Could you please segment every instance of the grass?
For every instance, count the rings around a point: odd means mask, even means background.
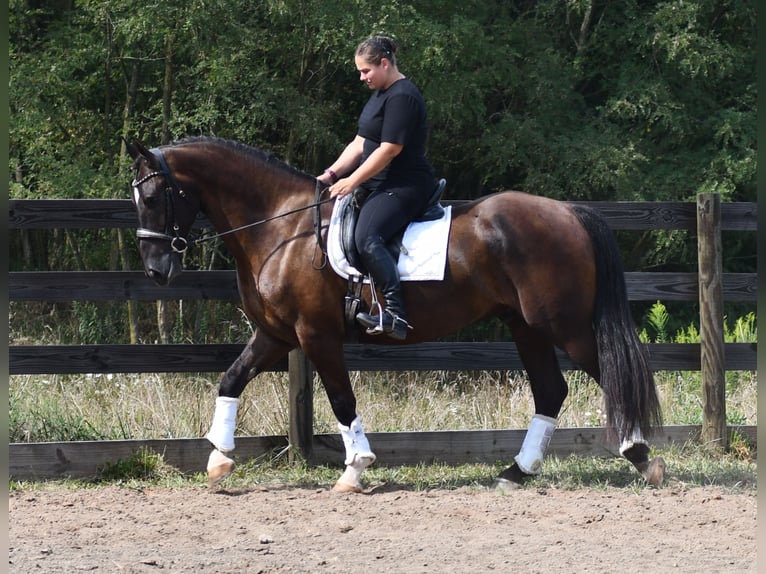
[[[11,442],[199,437],[207,431],[217,391],[217,379],[200,375],[155,375],[63,376],[13,376],[11,386]],[[522,374],[510,372],[427,372],[419,373],[351,373],[367,432],[463,429],[526,428],[534,410],[529,387]],[[696,444],[674,446],[656,451],[667,460],[669,471],[667,486],[684,488],[715,485],[727,490],[756,492],[756,449],[743,437],[734,432],[728,453],[711,452]],[[206,488],[206,474],[183,475],[154,452],[140,451],[128,460],[116,461],[102,469],[96,481],[10,482],[11,491],[45,488],[89,488],[105,484],[132,487]],[[529,482],[526,488],[625,488],[638,491],[648,488],[633,467],[620,457],[547,456],[542,474]],[[374,488],[383,486],[411,490],[488,487],[509,461],[499,461],[495,464],[446,465],[438,464],[392,467],[374,465],[364,473],[367,486]],[[310,488],[329,488],[339,478],[340,467],[288,463],[285,453],[274,453],[270,457],[242,462],[225,484],[226,489],[281,485]],[[237,435],[287,435],[288,417],[286,376],[269,372],[250,384],[242,398]],[[658,391],[662,400],[666,424],[699,424],[698,373],[662,373],[657,376]],[[569,373],[570,393],[560,418],[560,427],[603,426],[601,389],[580,372]],[[727,409],[735,424],[756,424],[757,374],[744,372],[731,379],[727,393]],[[315,433],[338,432],[325,394],[317,381],[315,391]]]
[[[163,375],[151,374],[12,376],[10,386],[10,418],[9,433],[11,442],[33,442],[79,440],[182,438],[203,436],[210,426],[219,379],[208,374]],[[534,411],[532,396],[523,373],[504,371],[461,372],[428,371],[396,373],[376,372],[351,372],[352,382],[366,430],[373,432],[526,428]],[[242,435],[285,435],[288,427],[288,386],[286,374],[264,373],[249,384],[242,396],[236,433]],[[661,372],[655,376],[666,424],[700,424],[702,411],[699,372]],[[560,427],[591,427],[605,424],[601,389],[580,371],[567,373],[570,391],[559,418]],[[727,376],[727,414],[730,424],[757,424],[757,377],[755,372],[729,372]],[[315,431],[320,434],[337,432],[336,421],[320,382],[315,378],[314,406]]]
[[[10,376],[10,442],[185,438],[203,436],[210,426],[218,384],[218,375],[188,373],[184,374],[45,375]],[[535,409],[525,373],[510,371],[427,371],[423,372],[350,372],[360,412],[367,432],[453,430],[526,429]],[[718,485],[728,488],[755,489],[756,450],[742,437],[733,436],[728,454],[712,453],[694,444],[675,447],[659,452],[666,458],[676,485]],[[644,488],[642,480],[627,462],[618,458],[578,457],[547,457],[543,474],[529,483],[530,488],[567,488],[613,486]],[[240,404],[236,435],[286,435],[289,423],[287,374],[264,373],[247,386]],[[410,489],[447,488],[488,485],[505,465],[384,467],[374,466],[364,474],[370,484],[391,484]],[[277,456],[240,465],[228,484],[241,485],[285,483],[310,487],[332,485],[338,476],[338,468],[287,464],[283,457]],[[654,374],[666,424],[702,424],[700,372],[666,371]],[[207,483],[204,475],[183,476],[155,454],[142,451],[129,461],[120,461],[102,471],[99,481],[123,484],[153,484],[201,486]],[[559,427],[593,427],[605,425],[601,389],[581,371],[566,372],[570,391],[559,418]],[[757,425],[757,372],[726,372],[726,406],[729,425]],[[316,433],[337,433],[337,423],[320,383],[315,376],[314,395],[314,429]],[[666,333],[667,315],[659,302],[652,310],[653,340],[694,341],[699,335],[692,328],[673,337]],[[727,332],[727,340],[757,341],[754,315],[748,315]],[[28,483],[12,483],[12,488],[29,488]]]
[[[664,457],[669,468],[666,483],[661,488],[687,488],[715,486],[729,492],[756,494],[756,465],[753,451],[733,451],[727,454],[714,453],[697,445],[687,444],[658,449],[657,454]],[[142,449],[129,459],[108,465],[95,480],[58,480],[42,482],[11,481],[9,490],[70,489],[92,488],[107,484],[130,488],[207,488],[207,476],[203,473],[185,475],[165,463],[161,455]],[[563,458],[552,456],[547,457],[541,474],[524,485],[528,489],[577,489],[588,488],[603,490],[612,487],[641,491],[650,489],[629,463],[622,458],[586,457],[572,455]],[[368,488],[389,488],[418,491],[465,488],[480,490],[491,486],[494,478],[507,465],[499,462],[495,464],[473,464],[453,466],[440,464],[389,467],[374,465],[365,471],[364,480]],[[243,462],[221,487],[229,490],[285,486],[310,489],[330,488],[341,474],[338,466],[313,466],[300,462],[287,463],[286,457],[277,454]]]

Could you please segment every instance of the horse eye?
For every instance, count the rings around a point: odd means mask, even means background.
[[[157,198],[151,195],[144,195],[142,199],[145,206],[149,208],[150,208],[154,207],[157,203]]]

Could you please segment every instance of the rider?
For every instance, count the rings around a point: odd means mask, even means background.
[[[359,313],[355,318],[373,334],[385,333],[396,339],[405,340],[408,328],[396,260],[384,245],[424,209],[434,186],[434,171],[425,156],[427,133],[427,118],[425,102],[417,87],[398,69],[395,55],[398,45],[393,39],[383,36],[372,36],[358,45],[355,55],[355,64],[361,79],[374,92],[363,109],[359,118],[357,134],[336,160],[318,179],[329,185],[330,197],[342,197],[361,187],[369,194],[359,213],[354,239],[362,263],[383,295],[385,306],[382,317],[365,312]]]

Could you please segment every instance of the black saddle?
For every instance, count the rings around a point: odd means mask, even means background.
[[[368,275],[364,267],[355,244],[354,235],[360,209],[369,194],[368,190],[360,187],[354,191],[343,207],[340,216],[340,236],[342,249],[349,263],[363,274]],[[444,209],[440,202],[446,185],[446,180],[442,178],[438,182],[434,189],[424,210],[411,221],[415,222],[439,220],[444,214]],[[407,252],[401,242],[406,229],[403,229],[385,245],[397,261],[401,252]]]

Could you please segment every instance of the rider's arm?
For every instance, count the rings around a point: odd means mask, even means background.
[[[335,178],[339,178],[351,172],[359,166],[363,152],[363,148],[365,139],[361,136],[357,135],[346,147],[335,162],[321,175],[317,179],[329,185],[333,183]]]
[[[402,144],[398,144],[387,142],[382,142],[359,167],[346,177],[342,178],[330,187],[330,197],[342,197],[352,192],[360,185],[380,172],[400,153],[404,146]]]

